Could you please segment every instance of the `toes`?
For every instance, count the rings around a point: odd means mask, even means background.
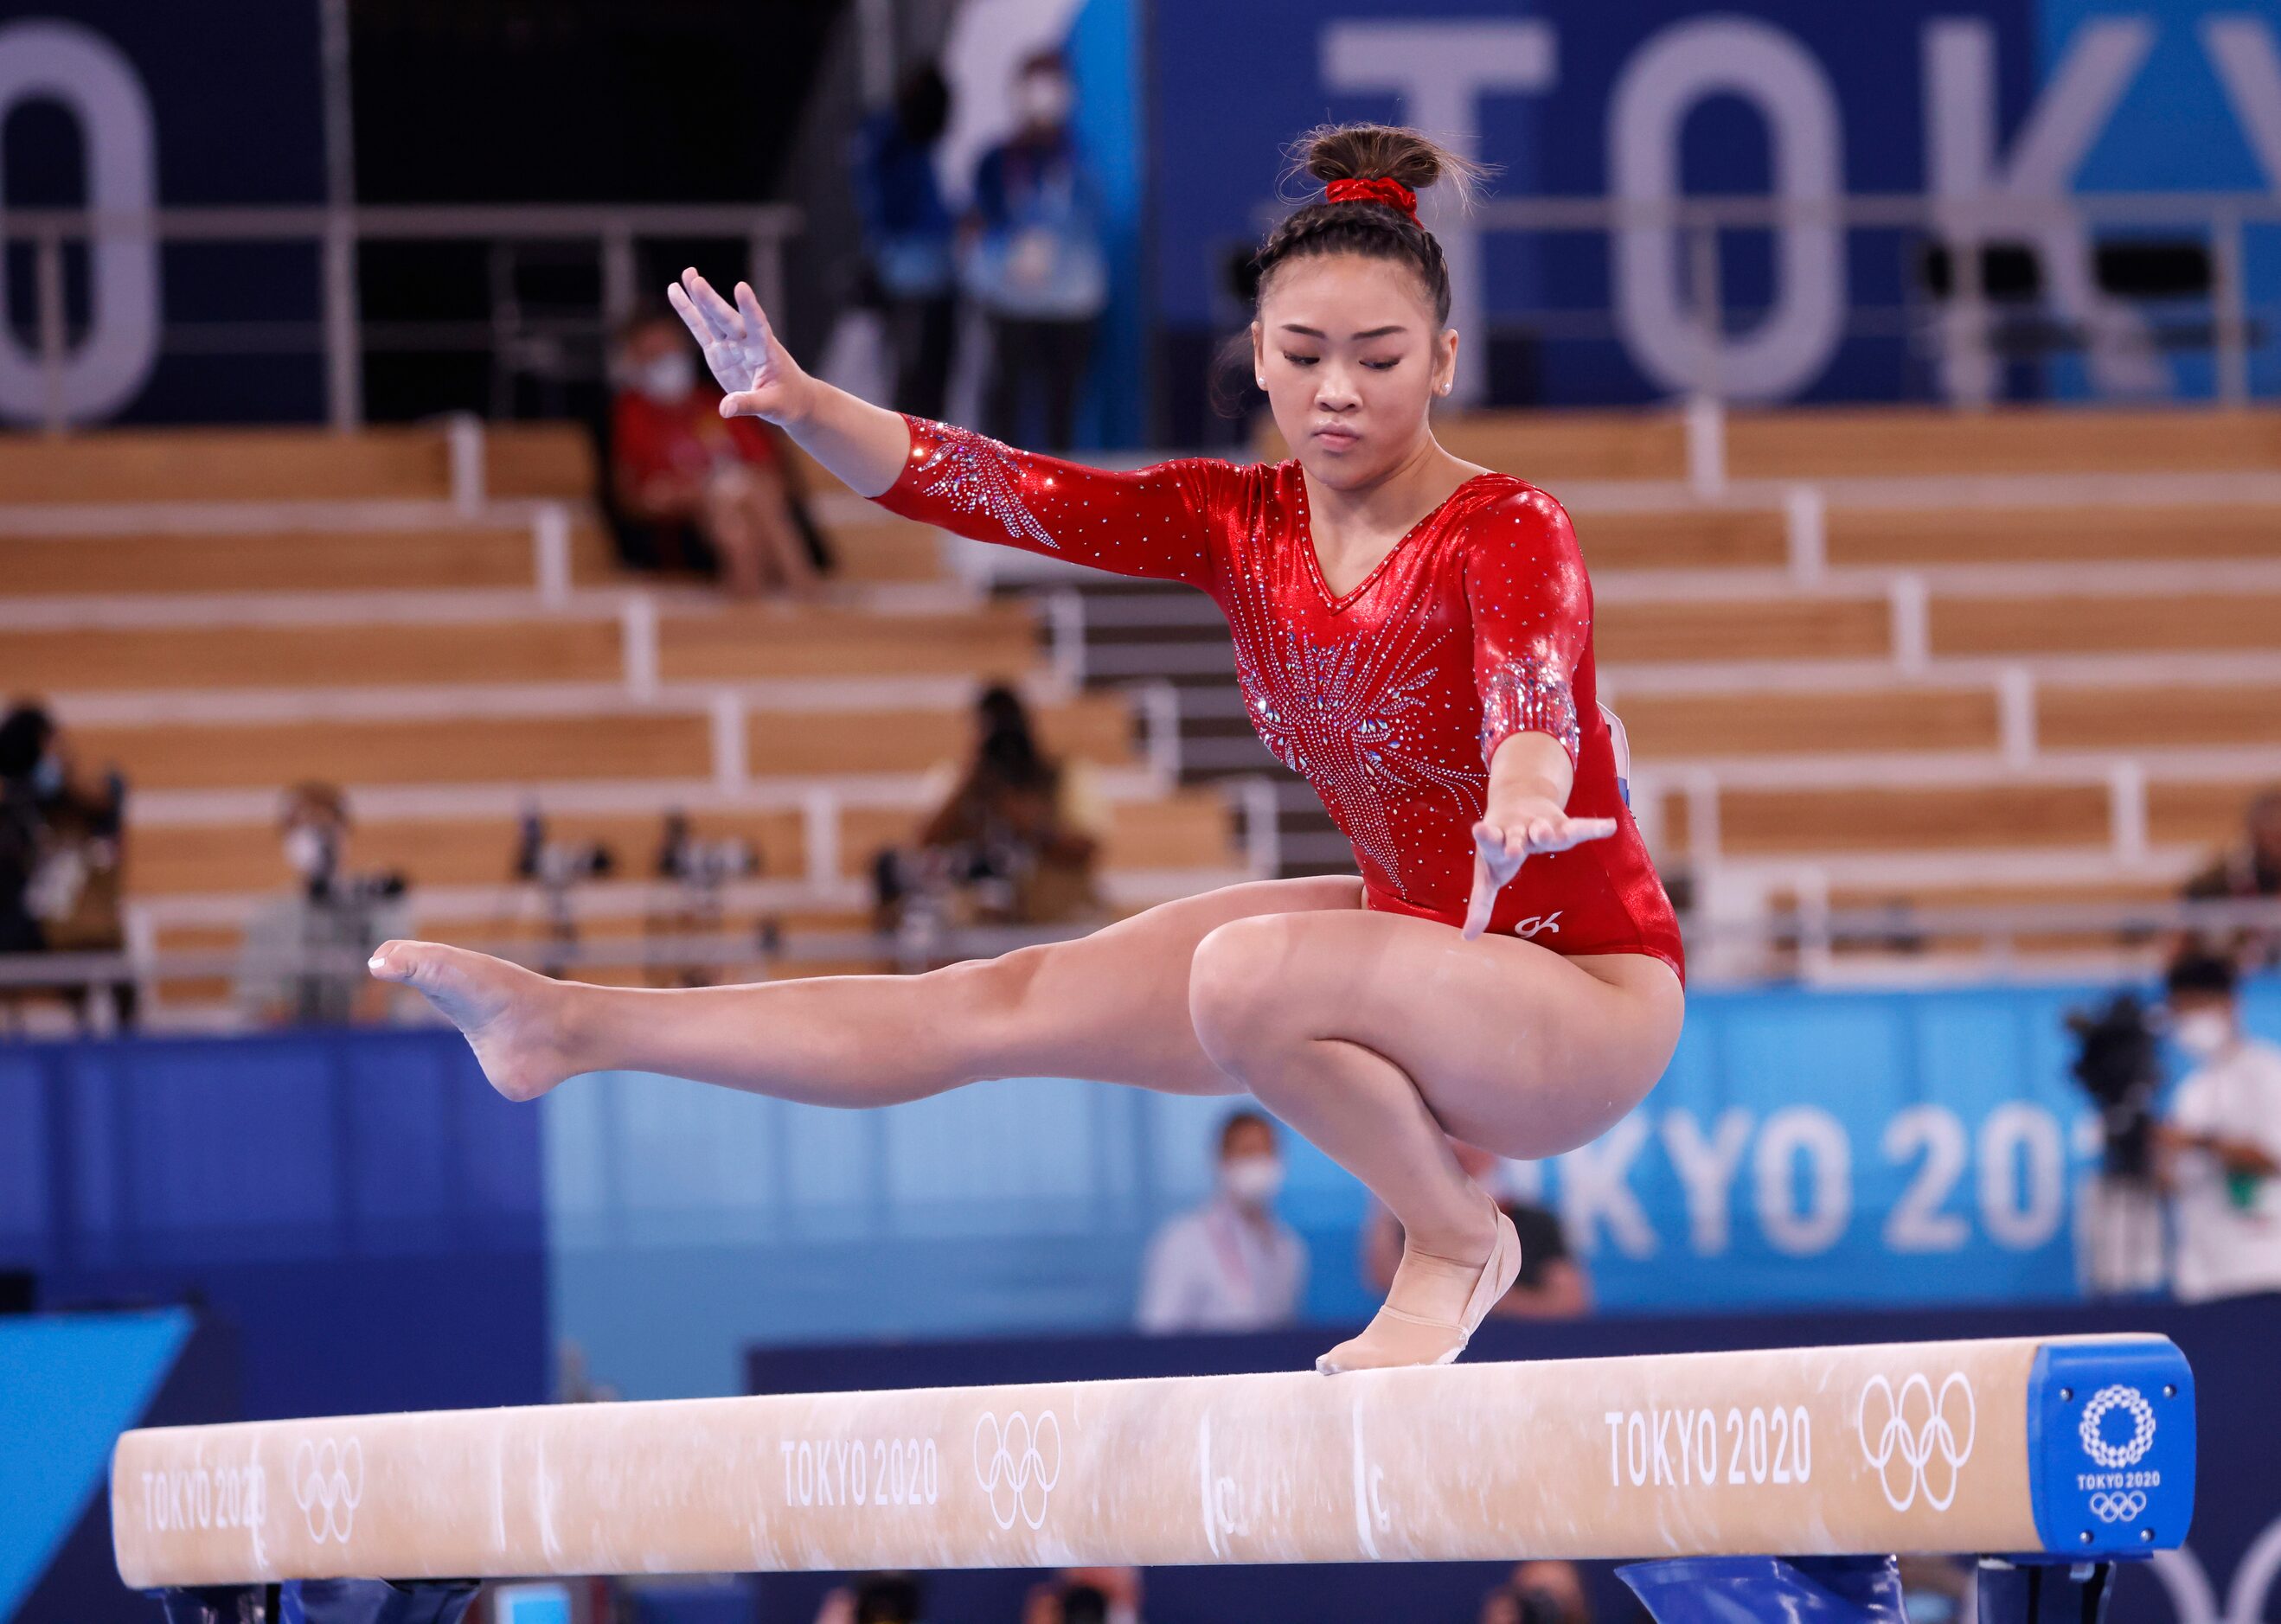
[[[401,940],[390,940],[375,950],[368,960],[368,970],[377,979],[390,982],[409,983],[414,981],[425,960],[421,943]]]

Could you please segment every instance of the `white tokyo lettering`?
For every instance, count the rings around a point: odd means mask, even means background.
[[[1034,1424],[1022,1412],[1012,1412],[1001,1425],[994,1412],[986,1412],[978,1419],[974,1444],[976,1475],[989,1499],[993,1516],[1001,1529],[1010,1529],[1017,1517],[1034,1530],[1042,1528],[1049,1494],[1057,1483],[1062,1457],[1062,1434],[1057,1417],[1050,1410],[1040,1412]]]
[[[352,1532],[354,1514],[361,1500],[364,1484],[364,1461],[360,1440],[352,1436],[344,1443],[328,1438],[317,1443],[304,1438],[295,1448],[291,1473],[296,1505],[302,1510],[312,1538],[321,1545],[330,1541],[345,1544]]]
[[[236,1467],[219,1466],[141,1473],[144,1528],[158,1530],[256,1528],[264,1520],[266,1473],[258,1464]]]
[[[2110,1523],[2121,1522],[2138,1517],[2146,1508],[2147,1502],[2145,1494],[2135,1491],[2101,1492],[2092,1495],[2088,1502],[2089,1509],[2103,1521]]]
[[[1720,1417],[1713,1409],[1650,1409],[1643,1411],[1607,1411],[1602,1418],[1609,1432],[1611,1486],[1712,1488],[1721,1483]],[[1804,1405],[1730,1407],[1724,1412],[1728,1444],[1723,1482],[1731,1486],[1804,1484],[1811,1480],[1812,1451],[1809,1415]]]
[[[937,1504],[939,1491],[938,1451],[932,1439],[842,1437],[825,1439],[779,1439],[779,1450],[784,1473],[784,1496],[786,1505],[872,1508],[878,1510]]]
[[[2157,1422],[2153,1407],[2137,1388],[2117,1383],[2102,1388],[2087,1402],[2079,1421],[2078,1436],[2085,1453],[2096,1463],[2113,1471],[2137,1465],[2151,1450]],[[2132,1429],[2129,1441],[2118,1445],[2107,1443],[2103,1429],[2105,1417],[2119,1407],[2131,1419]]]
[[[1952,1502],[1976,1435],[1976,1405],[1969,1382],[1960,1372],[1945,1376],[1937,1393],[1928,1377],[1919,1373],[1906,1378],[1897,1395],[1890,1381],[1882,1374],[1872,1377],[1863,1390],[1856,1427],[1867,1464],[1876,1473],[1888,1504],[1896,1511],[1907,1511],[1921,1497],[1934,1510],[1945,1511]],[[1912,1409],[1912,1399],[1921,1398],[1921,1413]]]

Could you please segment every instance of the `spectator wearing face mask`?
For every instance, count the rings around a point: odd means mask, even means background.
[[[1303,1292],[1308,1259],[1304,1243],[1272,1210],[1284,1175],[1274,1126],[1266,1116],[1248,1108],[1232,1112],[1220,1130],[1216,1191],[1203,1205],[1170,1220],[1149,1243],[1136,1323],[1145,1334],[1256,1330],[1292,1324]]]
[[[1108,268],[1096,186],[1068,126],[1074,96],[1066,63],[1058,50],[1028,57],[1017,73],[1013,99],[1018,127],[1006,141],[986,153],[976,169],[971,240],[963,269],[967,289],[991,321],[992,359],[984,406],[984,431],[1009,443],[1062,451],[1073,444],[1078,400],[1098,317],[1108,301]],[[1029,408],[1043,407],[1042,430],[1030,427]]]
[[[628,561],[640,564],[678,559],[716,569],[731,594],[749,598],[775,589],[806,594],[816,586],[817,566],[800,527],[782,459],[769,429],[754,418],[721,418],[718,393],[700,373],[684,331],[672,317],[649,313],[629,322],[622,336],[615,366],[620,383],[611,411],[611,504],[629,538]]]
[[[282,856],[293,878],[290,888],[259,908],[248,921],[236,981],[236,997],[245,1017],[255,1025],[340,1024],[385,1013],[389,991],[366,974],[365,960],[382,942],[412,934],[412,920],[403,879],[393,874],[354,875],[348,869],[351,822],[345,796],[334,785],[313,781],[296,786],[287,796],[279,823]]]
[[[2170,1039],[2193,1063],[2153,1133],[2174,1220],[2173,1291],[2181,1300],[2194,1301],[2281,1290],[2281,1048],[2247,1035],[2241,1028],[2234,966],[2224,958],[2192,953],[2173,963],[2167,978]]]

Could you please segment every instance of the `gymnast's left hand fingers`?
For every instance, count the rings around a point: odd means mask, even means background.
[[[1527,850],[1532,853],[1547,854],[1567,850],[1578,845],[1613,835],[1618,827],[1616,820],[1605,818],[1590,819],[1547,818],[1535,820],[1528,829]]]
[[[1468,941],[1478,939],[1488,927],[1499,887],[1493,883],[1488,862],[1482,851],[1477,848],[1473,864],[1473,881],[1467,914],[1462,930],[1462,939]]]

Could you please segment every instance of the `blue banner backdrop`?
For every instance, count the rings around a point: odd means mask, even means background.
[[[325,172],[315,0],[75,0],[67,6],[0,0],[0,122],[7,135],[0,209],[96,207],[126,214],[155,206],[322,203]],[[74,421],[311,420],[322,413],[317,251],[313,243],[182,243],[153,252],[148,243],[114,238],[89,254],[74,245],[65,255],[66,406]],[[38,358],[33,245],[15,242],[0,264],[0,424],[38,421],[46,402]],[[236,323],[297,323],[295,327],[205,343]]]
[[[1164,354],[1195,356],[1202,338],[1236,329],[1250,314],[1227,294],[1226,266],[1278,212],[1278,150],[1318,121],[1371,119],[1407,121],[1501,166],[1495,193],[1635,198],[1777,192],[1803,202],[1836,194],[2003,192],[2057,197],[2095,189],[2281,191],[2281,6],[2162,0],[2117,9],[2078,0],[1905,0],[1871,7],[1759,0],[1725,8],[1674,0],[1612,6],[1552,0],[1519,10],[1496,0],[1442,0],[1427,15],[1390,0],[1267,0],[1233,10],[1202,0],[1161,0],[1153,9],[1154,288]],[[1688,389],[1696,377],[1688,246],[1667,234],[1643,231],[1614,250],[1597,232],[1481,234],[1452,210],[1428,215],[1449,248],[1462,309],[1497,398],[1569,405],[1651,400]],[[1721,233],[1717,271],[1728,315],[1720,386],[1745,399],[1890,398],[1943,392],[1911,232],[1867,229],[1842,236],[1805,227]],[[2016,374],[2013,388],[2208,393],[2208,355],[2191,347],[2139,373],[2094,378],[2071,354]],[[2061,320],[2082,322],[2093,302],[2085,237],[2066,229],[2040,237],[2046,304]],[[2252,304],[2281,296],[2281,229],[2253,227],[2244,249]],[[2267,332],[2252,358],[2258,388],[2281,381],[2281,350]],[[2202,239],[2191,223],[2156,235]]]

